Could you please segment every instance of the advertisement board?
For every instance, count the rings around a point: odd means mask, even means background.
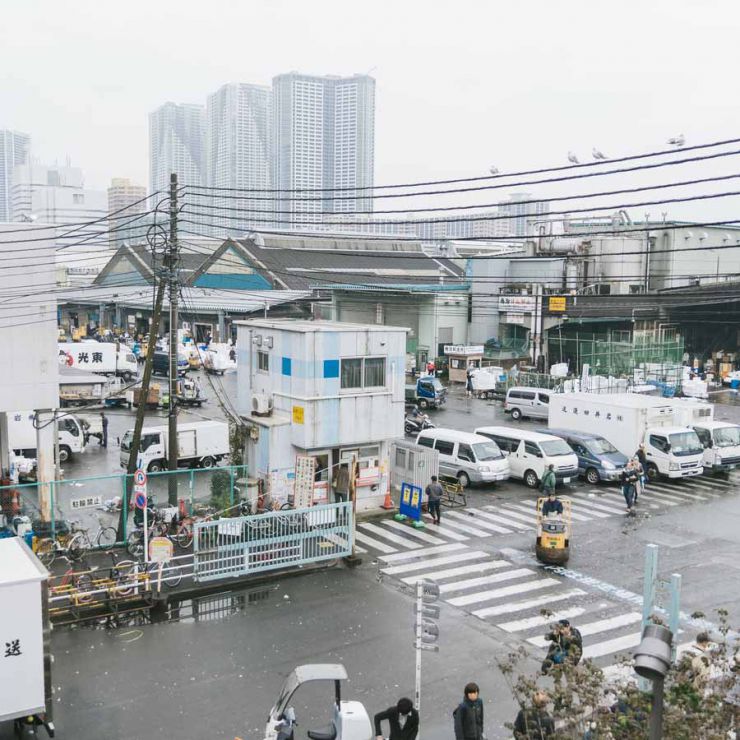
[[[500,295],[498,301],[498,310],[513,313],[515,312],[522,313],[534,312],[536,305],[536,300],[535,296],[521,295]]]

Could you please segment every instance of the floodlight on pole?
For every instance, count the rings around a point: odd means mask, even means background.
[[[663,625],[649,624],[644,629],[641,642],[634,654],[634,669],[641,677],[652,681],[653,686],[649,733],[649,740],[662,740],[664,680],[671,666],[673,633]]]

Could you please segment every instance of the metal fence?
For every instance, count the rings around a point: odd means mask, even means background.
[[[71,524],[87,530],[93,544],[102,527],[117,527],[121,507],[124,512],[123,542],[126,538],[133,513],[127,491],[132,490],[131,476],[122,473],[109,475],[59,480],[48,484],[49,507],[52,514],[50,521],[42,525],[42,491],[39,483],[27,483],[0,487],[0,508],[8,524],[17,516],[26,516],[30,519],[35,531],[54,537],[60,530],[68,531]],[[247,466],[225,466],[208,469],[186,469],[148,474],[147,490],[157,508],[168,505],[169,483],[173,476],[177,484],[177,502],[184,501],[188,513],[197,513],[198,509],[205,506],[220,510],[232,506],[246,495]],[[120,508],[116,509],[112,502],[120,498]]]
[[[354,530],[352,505],[349,501],[312,507],[308,509],[284,510],[242,517],[237,517],[196,523],[194,529],[194,579],[201,582],[239,576],[291,566],[298,566],[347,556],[352,553]]]

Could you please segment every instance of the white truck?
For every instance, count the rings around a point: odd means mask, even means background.
[[[17,455],[28,458],[37,458],[37,430],[35,424],[35,411],[9,411],[7,413],[9,446]],[[64,463],[71,459],[73,455],[84,452],[86,443],[83,425],[78,418],[72,415],[66,414],[57,418],[59,446],[59,462]]]
[[[660,475],[670,478],[683,478],[701,475],[703,471],[702,462],[704,449],[696,432],[681,422],[672,403],[664,399],[629,393],[597,394],[584,393],[551,394],[549,408],[549,427],[556,429],[565,429],[593,433],[604,437],[626,456],[634,456],[640,444],[644,444],[647,461],[647,473],[652,479]]]
[[[122,376],[127,382],[138,376],[138,364],[135,356],[127,345],[110,342],[101,342],[87,341],[76,343],[70,342],[58,344],[58,358],[60,365],[99,374]]]
[[[694,429],[698,436],[704,449],[703,456],[703,464],[704,472],[709,474],[728,472],[740,466],[740,427],[736,424],[714,420],[714,406],[708,403],[689,399],[671,399],[679,422]]]
[[[214,421],[201,421],[187,424],[178,424],[177,436],[178,440],[178,464],[182,467],[192,467],[211,468],[229,454],[229,432],[227,423]],[[159,472],[167,469],[168,463],[167,457],[169,436],[167,427],[144,427],[142,432],[139,456],[139,467],[150,472]],[[120,447],[120,463],[123,468],[127,468],[133,437],[133,429],[129,429],[123,436]]]

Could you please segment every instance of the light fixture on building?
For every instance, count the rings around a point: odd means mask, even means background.
[[[262,335],[255,335],[252,339],[253,344],[254,344],[259,347],[263,346],[262,345],[262,341],[263,341]]]
[[[274,337],[270,336],[265,338],[265,344],[268,349],[272,349],[273,347],[273,338]]]

